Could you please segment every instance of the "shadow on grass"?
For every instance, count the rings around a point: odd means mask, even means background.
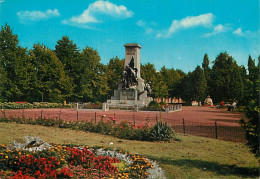
[[[235,165],[221,164],[214,162],[199,160],[193,159],[195,160],[189,159],[178,159],[174,160],[169,158],[159,158],[151,156],[149,156],[150,159],[155,160],[160,163],[178,166],[183,166],[191,168],[197,168],[202,170],[214,172],[219,175],[227,176],[230,175],[234,175],[240,177],[259,177],[259,172],[257,167],[239,167]]]

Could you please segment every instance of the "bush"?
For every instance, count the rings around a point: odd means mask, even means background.
[[[245,130],[246,132],[246,137],[248,141],[247,145],[249,146],[251,152],[255,154],[256,158],[260,156],[259,151],[259,135],[260,131],[259,126],[259,119],[260,109],[258,105],[255,101],[251,101],[246,110],[246,114],[249,120],[246,122],[242,119],[241,118],[240,123]]]
[[[148,106],[159,106],[159,103],[156,101],[151,101]]]
[[[163,123],[162,121],[157,121],[157,122],[154,127],[150,129],[150,140],[155,141],[169,141],[175,138],[174,130],[169,126],[168,127],[167,123]]]
[[[8,102],[3,102],[5,103],[0,103],[0,109],[24,109],[41,108],[73,108],[74,106],[70,104],[64,105],[61,103],[56,103],[40,102],[35,102],[31,104],[32,103],[24,103]]]

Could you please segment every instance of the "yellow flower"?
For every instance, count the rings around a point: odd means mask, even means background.
[[[21,152],[17,153],[20,155],[21,155]]]
[[[5,156],[6,159],[8,159],[8,156]]]

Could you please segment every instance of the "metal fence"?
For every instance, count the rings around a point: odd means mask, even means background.
[[[115,112],[105,112],[83,111],[79,111],[53,110],[48,110],[40,109],[36,110],[1,110],[0,117],[13,118],[31,118],[35,119],[42,118],[61,119],[69,121],[88,121],[99,122],[102,117],[105,121],[115,117],[117,124],[124,121],[129,122],[135,125],[143,125],[148,124],[152,126],[157,122],[155,121],[161,120],[169,125],[178,133],[200,136],[219,139],[224,140],[246,143],[245,132],[243,128],[238,124],[234,126],[226,125],[222,122],[222,123],[215,121],[204,123],[200,122],[190,121],[187,119],[167,119],[149,112],[146,117],[138,115],[140,113],[134,113],[131,115],[118,114]]]

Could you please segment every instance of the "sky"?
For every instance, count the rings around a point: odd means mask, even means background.
[[[7,23],[12,29],[14,34],[18,34],[19,45],[31,49],[33,45],[38,43],[46,45],[49,49],[55,49],[55,45],[63,36],[67,36],[82,50],[88,46],[98,51],[103,64],[107,64],[111,58],[118,56],[122,60],[125,56],[124,44],[129,43],[137,43],[141,45],[141,64],[153,63],[158,71],[164,66],[167,68],[181,69],[185,72],[193,71],[197,65],[201,66],[205,53],[207,53],[212,63],[220,53],[225,51],[232,56],[237,63],[246,67],[249,55],[256,60],[260,54],[260,0],[159,0],[109,0],[111,1],[78,0],[0,0],[0,22],[2,27]]]

